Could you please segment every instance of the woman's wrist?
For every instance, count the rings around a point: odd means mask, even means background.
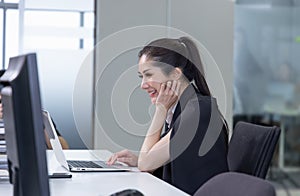
[[[167,114],[168,110],[163,104],[159,103],[156,104],[156,108],[155,112],[158,112],[160,114]]]
[[[156,104],[156,107],[155,112],[153,117],[152,122],[148,131],[148,134],[152,134],[160,132],[164,124],[165,118],[166,120],[167,113],[166,109],[163,105],[159,104]]]

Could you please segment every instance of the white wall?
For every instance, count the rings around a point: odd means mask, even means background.
[[[98,46],[96,51],[97,63],[95,69],[95,90],[96,94],[95,101],[95,121],[94,140],[95,148],[107,148],[114,152],[125,148],[138,151],[143,140],[143,135],[146,131],[151,120],[150,116],[153,109],[146,94],[138,89],[139,81],[137,77],[137,53],[142,45],[158,37],[190,35],[200,42],[199,45],[204,62],[209,85],[214,96],[218,98],[218,103],[230,126],[232,122],[232,68],[233,46],[233,2],[228,0],[192,0],[188,1],[172,0],[159,0],[149,1],[133,0],[123,1],[111,0],[109,1],[97,1],[97,38]],[[140,25],[160,25],[158,26],[142,26]],[[174,27],[169,29],[162,26]],[[211,54],[215,61],[211,60]],[[205,47],[209,52],[205,52]]]
[[[213,64],[206,65],[206,76],[212,93],[217,99],[221,111],[224,115],[230,127],[232,126],[232,95],[233,73],[233,37],[234,15],[234,2],[227,0],[192,0],[184,2],[179,0],[171,0],[171,26],[179,29],[188,33],[202,43],[210,53],[215,61],[218,67],[212,66]],[[219,70],[221,72],[225,85],[225,91],[218,75]]]

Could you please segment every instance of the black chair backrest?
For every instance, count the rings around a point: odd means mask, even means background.
[[[275,126],[271,127],[264,126],[243,122],[238,122],[234,129],[232,137],[229,144],[228,153],[227,160],[228,158],[228,163],[229,171],[239,172],[249,174],[261,178],[265,178],[275,150],[276,145],[278,141],[280,133],[280,128]]]
[[[226,172],[213,177],[204,184],[198,189],[194,195],[195,196],[239,196],[243,195],[244,196],[275,196],[276,194],[274,187],[267,181],[256,177],[245,174],[232,172]]]

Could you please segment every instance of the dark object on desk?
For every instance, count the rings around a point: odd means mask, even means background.
[[[126,189],[112,194],[109,196],[143,196],[144,194],[139,191],[140,190],[132,189]]]
[[[280,132],[280,128],[274,126],[272,127],[262,126],[244,122],[239,122],[233,130],[233,134],[231,140],[229,144],[228,153],[228,165],[230,171],[245,173],[251,175],[262,178],[265,178],[271,162],[274,152],[277,143],[279,138]]]
[[[216,176],[212,178],[200,187],[194,195],[195,196],[203,196],[207,195],[212,196],[242,196],[240,195],[247,196],[277,196],[274,187],[267,181],[257,177],[251,176],[246,174],[231,172],[226,172],[228,173],[223,173]]]
[[[3,107],[5,133],[5,137],[7,148],[7,152],[8,168],[10,181],[14,186],[14,195],[27,196],[35,195],[46,196],[50,196],[48,177],[48,172],[46,158],[46,154],[45,139],[43,131],[43,126],[40,94],[37,64],[35,54],[29,54],[10,58],[8,69],[0,79],[2,85],[4,86],[1,91]]]
[[[70,173],[51,173],[53,174],[49,174],[49,178],[72,178],[72,174]]]

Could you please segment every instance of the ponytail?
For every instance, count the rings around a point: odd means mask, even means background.
[[[205,79],[204,70],[200,56],[199,52],[196,46],[192,40],[187,37],[182,37],[178,39],[181,44],[185,47],[186,51],[186,56],[184,57],[188,60],[184,68],[183,66],[183,71],[184,75],[188,78],[189,81],[194,81],[197,88],[200,93],[204,95],[211,96],[211,94],[209,88]]]

